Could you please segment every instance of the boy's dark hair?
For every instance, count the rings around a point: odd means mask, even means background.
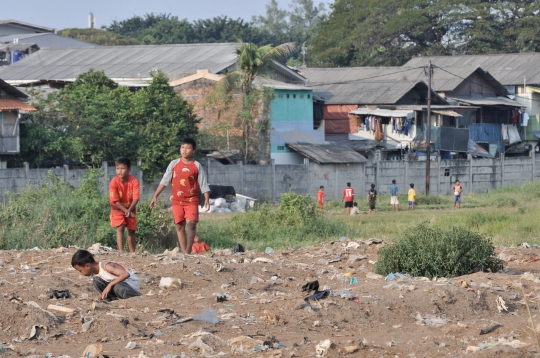
[[[83,266],[86,264],[93,264],[97,263],[94,258],[94,257],[90,252],[86,250],[80,249],[73,255],[71,263],[72,266]]]
[[[129,170],[131,167],[131,162],[129,158],[123,157],[116,160],[115,164],[120,164],[125,165]]]
[[[324,186],[320,186],[320,189],[324,189]]]
[[[371,189],[374,189],[375,188],[375,184],[371,184]]]
[[[392,180],[392,184],[396,184],[396,180]]]
[[[358,206],[358,203],[356,202],[355,201],[353,205],[355,206]]]
[[[414,184],[412,182],[410,185],[411,188],[414,188]]]
[[[185,144],[190,144],[195,151],[196,147],[196,143],[194,139],[186,137],[187,138],[182,139],[180,146],[184,145]]]
[[[348,186],[346,187],[348,187],[352,186],[351,185],[350,181],[349,183],[348,181],[346,185]]]
[[[461,181],[457,180],[456,179],[455,183],[459,183]]]

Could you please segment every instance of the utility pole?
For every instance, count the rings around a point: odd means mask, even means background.
[[[426,153],[426,181],[425,185],[426,191],[426,195],[429,195],[430,191],[430,152],[431,124],[431,94],[432,72],[432,65],[430,59],[428,67],[428,86],[427,109],[427,118]]]

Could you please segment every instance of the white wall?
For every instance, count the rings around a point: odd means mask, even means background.
[[[273,159],[276,165],[284,165],[299,164],[303,164],[304,162],[304,157],[298,153],[294,152],[292,153],[271,153],[271,159]]]

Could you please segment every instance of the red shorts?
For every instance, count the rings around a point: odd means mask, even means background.
[[[321,208],[322,207],[324,206],[324,202],[318,202],[318,204]]]
[[[174,223],[177,224],[186,220],[198,222],[199,218],[199,211],[198,204],[183,205],[179,204],[172,204],[172,210],[174,219]]]
[[[136,229],[136,217],[132,218],[127,218],[123,212],[115,213],[117,212],[111,212],[110,216],[111,226],[116,228],[121,226],[123,225],[130,230],[135,231]]]

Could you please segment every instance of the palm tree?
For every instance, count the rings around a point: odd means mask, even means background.
[[[257,99],[253,96],[262,97],[260,93],[254,92],[253,80],[258,76],[262,76],[269,67],[273,61],[285,61],[290,55],[296,51],[297,44],[293,42],[279,45],[275,47],[271,45],[259,46],[252,43],[243,43],[239,41],[240,45],[236,51],[238,58],[238,66],[239,70],[230,73],[217,82],[213,90],[205,99],[205,103],[213,105],[217,104],[226,107],[230,105],[234,95],[240,92],[242,96],[241,109],[238,115],[241,122],[243,144],[244,148],[244,158],[247,162],[249,156],[250,136],[250,130],[253,125],[253,118],[261,118],[261,113],[257,108],[260,104],[260,98]]]

